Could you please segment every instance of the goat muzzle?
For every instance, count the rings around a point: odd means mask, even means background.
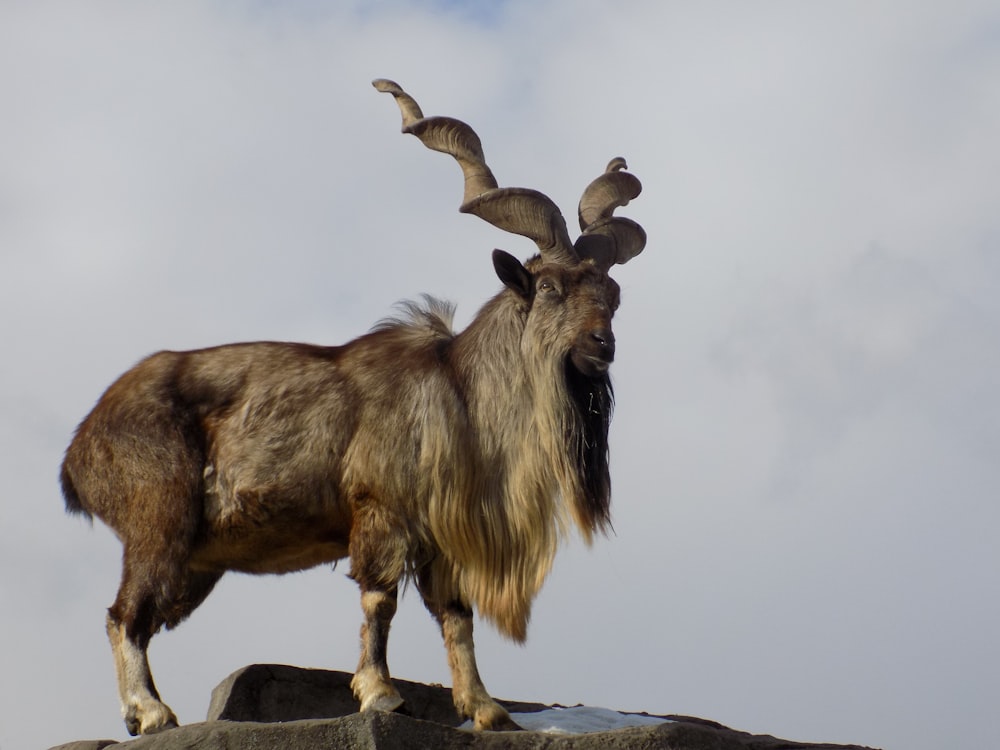
[[[592,377],[604,374],[614,360],[615,352],[615,338],[613,332],[608,328],[601,328],[592,330],[580,337],[570,356],[573,364],[582,374]]]

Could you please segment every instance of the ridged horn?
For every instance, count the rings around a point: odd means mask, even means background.
[[[630,219],[612,216],[615,209],[625,205],[640,194],[642,188],[639,179],[624,170],[628,166],[623,158],[617,157],[609,162],[604,173],[590,183],[584,191],[579,204],[578,215],[582,233],[575,245],[575,249],[580,258],[589,258],[607,271],[613,264],[622,264],[639,254],[645,246],[646,234],[640,225]]]
[[[545,195],[535,190],[524,188],[499,188],[496,180],[486,163],[480,138],[467,123],[448,117],[425,117],[416,101],[395,82],[379,78],[372,83],[378,91],[393,94],[402,114],[402,132],[415,135],[427,148],[452,155],[462,168],[466,186],[460,212],[474,214],[501,229],[534,240],[544,261],[572,265],[579,260],[569,237],[565,221],[558,207]]]

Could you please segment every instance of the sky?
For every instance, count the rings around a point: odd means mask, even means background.
[[[428,0],[131,3],[6,0],[0,9],[0,429],[0,749],[11,750],[100,737],[125,739],[103,619],[118,586],[120,547],[107,528],[64,514],[56,473],[74,429],[112,380],[149,352],[252,340],[288,340],[339,345],[425,292],[457,303],[459,328],[500,288],[488,257],[495,246],[527,259],[533,245],[458,211],[462,187],[458,165],[399,132],[399,110],[370,80],[394,78],[430,113],[459,117],[476,128],[500,185],[535,187],[552,197],[572,221],[581,190],[613,156],[625,156],[645,191],[619,214],[641,222],[650,238],[643,254],[613,272],[624,298],[615,319],[617,408],[611,434],[614,534],[590,547],[568,540],[536,604],[526,645],[514,645],[477,621],[477,647],[483,680],[496,697],[695,716],[788,739],[916,750],[993,745],[992,716],[1000,699],[1000,151],[1000,11],[992,1],[711,2],[511,0],[490,5]],[[359,596],[344,564],[281,577],[228,576],[188,622],[154,639],[149,654],[159,690],[184,723],[203,720],[213,686],[244,664],[273,662],[352,671],[358,656]],[[389,646],[390,669],[399,678],[451,684],[438,631],[412,590],[402,598]]]

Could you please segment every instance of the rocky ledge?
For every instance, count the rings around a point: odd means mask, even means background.
[[[51,750],[230,750],[238,748],[297,750],[331,749],[416,750],[439,748],[446,750],[595,750],[608,748],[616,750],[867,750],[859,746],[792,742],[765,735],[755,735],[733,730],[711,721],[676,715],[659,715],[660,722],[578,734],[532,731],[479,733],[459,728],[461,721],[452,707],[450,690],[441,686],[394,680],[405,701],[405,712],[360,714],[350,689],[351,674],[278,665],[251,665],[232,674],[213,691],[207,721],[124,742],[109,740],[76,741]],[[499,701],[513,714],[530,714],[565,707],[503,700]],[[624,718],[648,715],[624,714]]]

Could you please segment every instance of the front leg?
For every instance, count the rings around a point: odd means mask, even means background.
[[[475,657],[473,635],[473,614],[471,608],[459,602],[454,602],[438,610],[432,610],[440,624],[453,680],[453,701],[460,715],[472,719],[476,730],[517,730],[522,729],[511,718],[508,712],[489,695],[479,675]]]
[[[360,711],[394,711],[402,705],[403,699],[391,681],[387,664],[387,643],[390,624],[397,608],[397,591],[393,588],[389,590],[370,590],[362,592],[362,607],[365,619],[361,629],[361,654],[358,666],[351,683],[353,693],[360,703]]]
[[[404,573],[407,549],[407,532],[398,519],[363,488],[352,492],[353,524],[350,537],[351,577],[359,584],[364,621],[361,630],[361,653],[358,666],[351,683],[353,693],[359,702],[361,711],[394,711],[402,705],[403,699],[391,681],[387,661],[387,644],[391,621],[396,611],[398,582]]]

